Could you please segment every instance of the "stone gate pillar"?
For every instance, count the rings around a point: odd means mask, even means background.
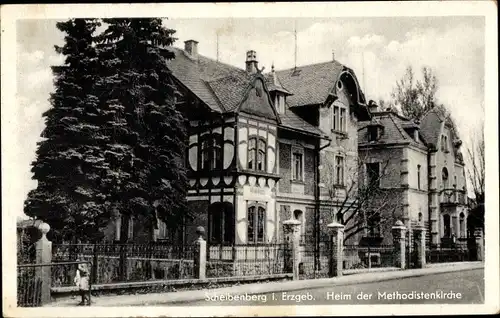
[[[484,245],[483,234],[482,230],[478,230],[474,233],[475,239],[476,248],[477,256],[476,254],[477,261],[484,261]]]
[[[425,232],[425,228],[423,225],[419,224],[414,230],[414,237],[416,249],[416,255],[417,253],[415,267],[417,268],[421,268],[425,267],[426,261],[426,254],[425,256],[426,251]]]
[[[330,240],[331,247],[329,250],[329,277],[342,276],[343,268],[343,249],[344,229],[344,225],[334,222],[327,225],[330,235]]]
[[[406,269],[406,245],[405,240],[406,230],[407,230],[402,221],[398,220],[392,228],[393,244],[393,258],[394,256],[393,262],[395,267],[402,269]]]
[[[300,228],[301,222],[295,219],[291,219],[283,222],[283,229],[285,244],[285,249],[284,268],[286,273],[293,272],[293,280],[299,280],[299,266],[300,256],[299,252],[300,240]]]
[[[38,225],[38,229],[42,234],[40,239],[36,243],[36,264],[50,264],[52,261],[52,243],[47,239],[46,235],[50,230],[50,226],[46,223],[42,222]],[[41,305],[48,304],[51,300],[51,265],[45,266],[37,266],[35,272],[35,281],[41,280]]]
[[[200,279],[206,279],[206,259],[207,251],[206,242],[203,238],[203,234],[206,232],[202,226],[198,226],[196,231],[198,238],[194,243],[194,254],[193,252],[194,260],[194,274],[195,278]]]

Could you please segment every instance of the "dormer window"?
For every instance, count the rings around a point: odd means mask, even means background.
[[[278,112],[278,113],[282,114],[285,113],[285,96],[281,94],[277,93],[275,99],[275,105]]]
[[[368,137],[369,141],[376,141],[378,138],[378,127],[376,126],[369,126],[368,129]]]

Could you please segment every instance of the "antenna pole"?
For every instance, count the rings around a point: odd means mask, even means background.
[[[216,59],[218,63],[219,60],[219,34],[217,31],[216,36]]]
[[[365,59],[364,50],[362,53],[362,65],[363,81],[363,87],[366,95],[367,91],[365,79]]]
[[[295,19],[294,32],[295,45],[294,58],[294,68],[296,68],[297,62],[297,28],[296,21]]]

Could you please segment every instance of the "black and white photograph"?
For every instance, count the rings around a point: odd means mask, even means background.
[[[498,178],[498,65],[496,4],[486,1],[419,2],[265,3],[54,5],[2,5],[2,158],[3,314],[10,317],[169,316],[277,316],[360,314],[425,314],[494,313],[499,311]]]

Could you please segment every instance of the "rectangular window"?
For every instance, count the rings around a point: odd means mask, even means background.
[[[257,219],[257,242],[264,242],[264,237],[265,237],[264,233],[265,221],[265,212],[264,208],[260,207],[258,208]]]
[[[255,169],[255,164],[256,144],[257,140],[254,138],[250,138],[248,144],[248,169],[252,170]]]
[[[337,106],[333,106],[332,119],[332,129],[335,131],[347,132],[347,110],[345,107]]]
[[[379,187],[380,185],[380,164],[378,163],[370,163],[368,164],[367,165],[367,176],[368,186],[372,186]]]
[[[303,168],[302,170],[303,164],[303,158],[301,153],[294,153],[293,156],[293,180],[302,181],[303,179],[303,172],[302,174]]]
[[[265,241],[265,232],[266,212],[264,208],[260,206],[256,207],[257,206],[249,206],[247,213],[247,233],[248,243],[261,243]]]
[[[340,108],[340,129],[342,132],[346,132],[347,131],[346,126],[346,109],[344,108]]]
[[[257,170],[262,171],[266,170],[265,169],[266,148],[266,144],[263,140],[259,139],[259,141],[258,146],[259,144],[257,163]]]
[[[333,106],[333,112],[332,127],[334,131],[338,131],[339,129],[339,107],[337,106]]]
[[[368,129],[368,135],[369,141],[376,141],[378,138],[378,128],[375,126],[369,126]]]
[[[336,156],[336,163],[335,161],[336,168],[336,172],[335,170],[336,175],[335,177],[336,185],[344,185],[344,158],[340,156]]]
[[[417,177],[418,189],[421,190],[421,166],[419,165],[417,165]]]
[[[248,210],[247,221],[247,229],[248,243],[251,243],[255,241],[255,228],[254,224],[255,220],[255,208],[253,205],[251,208],[250,206]]]

